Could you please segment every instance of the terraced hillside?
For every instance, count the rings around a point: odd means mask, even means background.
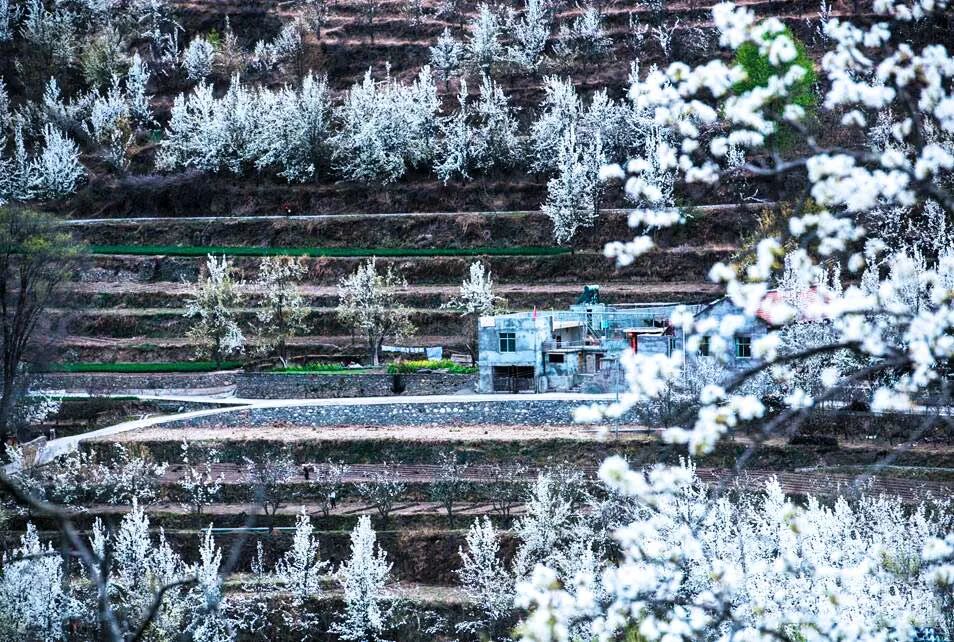
[[[512,309],[559,308],[573,302],[586,284],[600,283],[602,297],[609,302],[702,301],[714,298],[719,292],[705,281],[705,271],[712,262],[730,257],[759,210],[731,206],[697,208],[689,227],[659,242],[666,248],[647,261],[619,270],[597,250],[604,242],[625,236],[625,212],[610,211],[588,240],[592,247],[565,248],[552,245],[547,218],[535,212],[508,212],[270,217],[160,218],[75,221],[68,226],[93,252],[79,280],[68,287],[76,307],[58,312],[66,316],[64,345],[67,361],[176,361],[190,358],[195,351],[184,334],[190,322],[184,315],[184,296],[203,268],[206,253],[230,254],[238,273],[248,281],[254,280],[259,254],[294,253],[306,255],[307,272],[302,290],[309,306],[307,334],[294,340],[294,352],[338,359],[362,359],[362,346],[352,347],[350,329],[338,323],[335,313],[338,280],[353,271],[364,256],[378,255],[382,265],[394,265],[411,283],[401,301],[414,309],[413,320],[420,336],[412,342],[460,349],[466,329],[457,315],[439,307],[455,295],[471,261],[478,258],[490,267],[501,294]],[[252,287],[242,318],[252,324],[258,293]]]
[[[360,359],[363,350],[334,316],[336,283],[369,254],[399,269],[411,285],[400,297],[411,309],[418,334],[410,343],[460,348],[464,329],[458,318],[438,308],[453,295],[470,262],[477,257],[487,265],[512,309],[564,307],[588,284],[599,283],[608,302],[706,301],[720,294],[704,278],[711,263],[731,257],[758,223],[761,203],[784,199],[801,186],[750,177],[743,191],[752,198],[747,205],[726,204],[741,186],[723,184],[707,190],[679,185],[676,198],[690,223],[659,236],[659,251],[622,270],[601,255],[605,242],[629,238],[621,188],[609,187],[602,200],[603,211],[595,229],[580,231],[567,248],[555,245],[551,222],[539,212],[549,176],[527,170],[492,169],[472,180],[442,183],[426,168],[412,168],[398,181],[387,186],[351,183],[323,167],[314,181],[292,184],[268,171],[242,175],[188,171],[161,175],[153,171],[159,130],[133,149],[129,174],[119,176],[94,170],[86,186],[73,197],[47,206],[73,219],[69,228],[92,248],[92,258],[76,283],[70,285],[71,303],[63,312],[60,361],[166,362],[191,358],[196,352],[184,335],[190,321],[182,317],[186,284],[199,278],[206,253],[230,254],[240,275],[252,279],[259,254],[305,254],[308,273],[302,285],[310,308],[306,333],[292,342],[292,352],[343,360]],[[526,131],[539,109],[546,75],[570,76],[584,100],[602,88],[613,98],[623,100],[632,60],[644,70],[668,59],[650,29],[660,25],[672,31],[671,53],[689,61],[712,49],[711,3],[669,3],[662,13],[652,13],[644,4],[610,3],[603,7],[604,27],[613,47],[598,65],[549,56],[532,74],[505,66],[492,72]],[[463,2],[457,15],[440,14],[436,3],[422,2],[423,19],[412,20],[403,1],[377,2],[372,24],[367,24],[367,2],[340,0],[328,5],[328,20],[319,33],[308,33],[297,67],[326,74],[333,94],[339,97],[371,67],[378,77],[386,64],[392,77],[408,81],[431,59],[429,50],[445,27],[462,39],[478,7]],[[249,51],[258,40],[269,40],[303,9],[298,4],[232,2],[175,2],[174,10],[187,40],[196,34],[222,33],[227,17],[241,47]],[[759,14],[781,17],[816,55],[820,44],[816,4],[807,0],[767,0],[746,3]],[[173,98],[191,87],[179,77],[154,80],[152,104],[159,128],[166,124]],[[248,71],[248,81],[271,86],[297,82],[295,69]],[[444,113],[454,106],[459,79],[438,83]],[[557,7],[553,24],[569,24],[580,10],[568,5]],[[256,293],[252,291],[241,316],[247,321],[253,317]],[[858,6],[834,5],[832,15],[858,14]],[[841,129],[821,122],[826,135],[838,139]],[[218,94],[228,83],[220,73],[213,78]],[[479,83],[473,70],[468,75],[473,96]]]
[[[36,639],[100,640],[114,609],[132,633],[116,640],[293,641],[381,640],[460,642],[515,639],[528,612],[517,594],[526,580],[578,593],[583,608],[567,621],[577,628],[633,577],[642,601],[643,571],[672,588],[691,572],[691,607],[670,609],[661,590],[630,612],[635,624],[615,637],[631,641],[674,635],[654,626],[676,613],[686,640],[744,630],[728,620],[696,625],[703,612],[762,619],[767,596],[841,619],[841,584],[858,583],[870,594],[880,637],[935,630],[893,610],[909,595],[930,596],[928,540],[953,524],[954,436],[949,390],[950,323],[934,334],[904,332],[902,303],[863,308],[851,285],[881,280],[882,299],[913,283],[914,328],[924,329],[951,279],[938,277],[922,252],[876,263],[877,243],[862,248],[844,183],[867,177],[855,196],[903,197],[907,189],[896,173],[909,150],[880,154],[873,133],[844,125],[861,116],[822,109],[825,79],[807,84],[804,112],[786,107],[778,129],[747,122],[741,135],[771,143],[773,159],[722,136],[746,91],[727,73],[719,113],[674,124],[626,93],[631,78],[678,60],[692,64],[720,56],[710,0],[542,0],[547,28],[537,59],[522,62],[515,44],[533,0],[487,4],[466,0],[121,0],[107,17],[87,0],[14,0],[16,30],[0,42],[0,168],[0,196],[16,204],[1,210],[45,222],[47,213],[82,246],[82,260],[34,333],[36,370],[13,396],[17,360],[5,355],[2,437],[11,436],[0,483],[0,641],[15,618],[52,630]],[[703,303],[721,297],[720,271],[731,288],[753,280],[747,320],[714,307],[696,329],[703,339],[685,369],[644,348],[643,329],[674,345],[664,328],[625,329],[648,359],[624,375],[620,357],[596,359],[570,392],[475,394],[476,369],[465,363],[474,323],[447,307],[475,260],[487,267],[506,310],[564,309],[595,283],[605,303]],[[391,301],[407,307],[415,331],[386,345],[441,347],[459,359],[368,366],[367,336],[338,317],[339,284],[371,257],[408,280]],[[742,0],[760,17],[777,17],[788,29],[745,32],[757,65],[783,66],[794,87],[835,39],[819,27],[826,16],[874,20],[866,0]],[[280,349],[259,352],[258,312],[280,288],[254,285],[265,257],[301,257],[305,330]],[[186,307],[215,264],[207,257],[225,257],[241,293],[213,312],[239,351],[199,350]],[[95,37],[58,70],[55,47],[40,60],[34,23],[63,21],[60,6],[77,7],[77,35]],[[633,238],[632,220],[656,245],[631,263],[614,264],[606,244]],[[690,156],[708,149],[721,166],[716,184],[681,183]],[[61,613],[9,616],[35,592],[76,596]],[[952,13],[901,29],[911,42],[940,41],[954,29]],[[595,11],[602,28],[592,54],[570,47],[570,31]],[[497,57],[481,58],[473,31],[495,15],[503,24]],[[595,409],[628,398],[623,391],[593,392],[610,377],[650,393],[636,407]],[[917,367],[923,394],[909,400],[877,386]],[[819,142],[853,152],[820,169],[796,155]],[[581,326],[581,341],[558,338],[546,364],[574,365],[562,352],[592,346]],[[441,57],[431,47],[458,38],[462,64],[422,71]],[[773,295],[789,304],[783,331],[763,337]],[[808,616],[776,637],[825,637]],[[340,627],[360,605],[374,631],[351,634]],[[926,201],[903,213],[908,237],[930,213]],[[798,178],[783,177],[775,163],[791,151]],[[799,274],[795,246],[820,260]],[[832,304],[840,316],[815,313],[814,303]],[[43,568],[45,583],[13,570]],[[896,164],[868,175],[859,163]],[[654,209],[651,226],[631,211]],[[623,173],[603,168],[637,158]],[[672,211],[681,225],[656,227]],[[613,577],[619,560],[638,562]],[[855,309],[836,306],[845,290]],[[699,140],[679,136],[700,124]],[[879,195],[876,181],[899,184]]]
[[[210,521],[214,522],[216,543],[229,551],[238,569],[252,566],[258,542],[263,544],[264,563],[270,566],[291,546],[295,522],[303,508],[310,516],[323,558],[335,563],[348,557],[348,535],[360,516],[371,516],[381,545],[393,563],[389,595],[411,600],[419,609],[438,609],[452,624],[465,618],[472,601],[459,589],[460,549],[465,546],[466,528],[476,518],[488,517],[501,530],[500,559],[509,566],[520,540],[513,526],[528,511],[523,500],[537,474],[544,471],[565,481],[564,493],[594,513],[600,497],[592,475],[608,454],[623,454],[634,463],[678,462],[679,450],[660,441],[654,431],[629,427],[616,438],[569,420],[538,426],[502,423],[460,424],[441,418],[437,403],[428,410],[435,421],[418,425],[339,425],[320,429],[291,420],[251,425],[243,408],[220,414],[197,426],[186,420],[121,431],[85,441],[81,449],[97,460],[109,460],[119,445],[150,462],[169,462],[146,509],[152,528],[162,527],[167,542],[192,560],[195,542]],[[842,421],[843,440],[834,447],[827,442],[793,444],[779,438],[764,443],[744,474],[737,477],[731,466],[758,436],[740,434],[697,462],[696,476],[715,487],[725,483],[731,491],[761,491],[775,481],[791,497],[815,496],[823,501],[836,494],[897,494],[906,505],[948,496],[954,487],[950,472],[954,456],[949,440],[929,440],[906,449],[892,464],[860,483],[849,469],[878,461],[891,443],[884,437],[847,428],[854,423]],[[221,489],[196,512],[184,480],[197,462],[182,462],[183,439],[194,447],[216,446],[217,456],[209,470],[222,481]],[[249,461],[278,461],[288,456],[294,469],[273,496],[274,510],[263,511],[261,491],[247,472]],[[92,498],[75,522],[83,530],[98,518],[114,529],[132,509],[124,503]],[[460,459],[459,478],[447,509],[446,469],[440,461],[448,452]],[[384,478],[400,484],[385,509],[365,492]],[[324,576],[325,591],[313,608],[330,618],[339,607],[330,576]],[[403,630],[401,640],[459,639],[452,635]],[[231,599],[245,599],[249,585],[235,581],[224,588]],[[340,477],[330,484],[326,473],[339,466]],[[35,518],[39,528],[53,528],[50,520]],[[83,491],[96,498],[93,484]]]

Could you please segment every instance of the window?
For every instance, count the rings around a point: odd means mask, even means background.
[[[499,352],[516,352],[516,341],[514,332],[499,332]]]
[[[564,363],[564,355],[561,353],[548,353],[548,359],[549,363],[560,363],[560,364]]]
[[[710,356],[710,339],[708,335],[703,335],[700,340],[698,350],[698,354],[701,356]]]
[[[747,359],[752,357],[751,336],[739,336],[735,338],[736,357],[742,359]]]

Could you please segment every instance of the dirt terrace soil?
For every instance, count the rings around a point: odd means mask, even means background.
[[[548,246],[553,244],[551,222],[539,209],[524,211],[474,211],[389,213],[282,216],[240,216],[234,212],[227,216],[161,217],[81,220],[67,223],[66,227],[77,239],[91,244],[192,245],[299,247],[312,245],[324,247],[433,247],[450,248],[467,247]],[[732,242],[750,229],[759,213],[772,204],[721,204],[688,208],[688,225],[656,232],[660,244],[671,245],[677,240],[684,242]],[[604,208],[594,226],[579,234],[575,244],[579,247],[595,247],[632,235],[628,223],[629,209],[611,210]]]
[[[173,282],[142,283],[125,281],[121,282],[79,282],[69,284],[64,288],[70,299],[119,308],[163,307],[181,303],[191,288],[189,284]],[[702,296],[715,300],[722,292],[718,284],[681,281],[668,281],[661,283],[609,283],[600,286],[600,299],[608,303],[650,302],[680,300]],[[563,306],[574,302],[582,292],[582,284],[529,284],[508,283],[495,286],[495,293],[505,298],[512,309],[529,309],[544,302],[550,306]],[[412,285],[398,293],[399,300],[407,306],[436,307],[459,294],[459,286],[452,284]],[[307,304],[331,306],[337,302],[338,291],[336,286],[304,284],[299,289]],[[256,301],[262,294],[261,288],[249,284],[245,289],[250,301]]]
[[[700,480],[715,484],[723,482],[752,491],[763,489],[772,479],[777,480],[786,494],[803,495],[841,495],[856,489],[872,495],[891,495],[900,497],[906,501],[918,501],[928,495],[938,498],[954,496],[954,482],[927,481],[895,478],[875,475],[870,477],[846,474],[815,473],[763,470],[745,470],[737,477],[733,470],[701,468],[695,471]],[[346,483],[357,483],[369,481],[380,475],[410,483],[431,483],[439,477],[440,466],[424,464],[410,465],[352,464],[341,480]],[[229,484],[248,483],[241,466],[234,464],[218,464],[213,466],[213,474]],[[460,477],[464,480],[474,482],[489,482],[495,479],[494,466],[476,465],[467,468]],[[173,483],[184,476],[183,466],[171,465],[162,479],[163,483]],[[361,510],[372,512],[373,506],[356,505],[340,514],[349,514]],[[317,471],[325,470],[327,465],[319,463],[299,464],[300,471],[306,466]],[[584,466],[579,468],[587,477],[594,478],[597,468],[590,466]],[[306,483],[305,473],[301,472],[289,480],[290,483]],[[411,503],[412,514],[427,511],[422,503]],[[531,469],[520,477],[526,481],[535,478],[538,469]],[[434,504],[436,512],[440,512],[440,504]]]
[[[173,337],[161,338],[141,336],[123,337],[89,336],[67,335],[59,343],[63,350],[78,361],[167,361],[194,359],[198,345],[190,339],[183,337]],[[367,359],[367,346],[350,335],[330,335],[326,336],[303,336],[289,338],[288,345],[292,356],[309,356],[334,358],[340,360],[349,359],[363,361]],[[454,349],[464,349],[460,335],[416,335],[411,341],[393,342],[398,345],[439,345]],[[255,348],[259,343],[253,339],[248,345]]]
[[[765,490],[767,484],[777,480],[785,495],[832,497],[861,493],[870,496],[894,496],[908,503],[916,503],[931,498],[943,500],[954,495],[954,482],[926,481],[876,476],[858,476],[843,474],[812,473],[766,470],[747,470],[739,474],[732,470],[700,468],[695,471],[699,479],[714,487],[760,492]],[[343,480],[346,483],[358,483],[371,480],[376,473],[411,483],[431,483],[437,478],[438,466],[418,465],[387,466],[367,464],[353,466]],[[396,504],[393,512],[397,515],[441,514],[445,511],[440,503],[411,501]],[[260,509],[254,504],[231,503],[210,505],[206,511],[211,514],[230,515],[245,513],[255,513]],[[376,510],[374,506],[363,502],[347,501],[337,506],[330,514],[338,516],[373,514]],[[461,502],[455,511],[462,515],[490,514],[494,509],[489,502]],[[477,466],[470,468],[462,478],[472,482],[489,482],[494,480],[491,467]],[[245,477],[233,466],[222,465],[212,468],[216,477],[221,473],[226,483],[241,483]],[[311,513],[319,513],[322,507],[313,504],[290,501],[288,505],[278,510],[280,514],[294,514],[304,508]],[[176,514],[188,512],[188,508],[179,503],[165,502],[149,506],[150,511]],[[163,483],[174,483],[182,474],[173,465],[163,479]],[[91,512],[116,513],[125,510],[114,506],[89,507]],[[595,476],[595,468],[589,467],[582,470],[590,477]],[[304,477],[299,475],[292,482],[304,483]],[[524,480],[534,479],[532,473],[524,476]]]
[[[203,506],[203,513],[209,516],[263,515],[261,506],[256,503],[216,503]],[[446,510],[442,504],[435,502],[396,502],[391,513],[395,516],[438,515],[446,515]],[[377,515],[377,508],[364,502],[344,501],[328,511],[330,516],[341,517],[368,515]],[[460,516],[492,515],[495,510],[491,502],[461,502],[454,505],[454,513]],[[145,506],[146,513],[155,514],[184,515],[190,513],[190,507],[179,502],[158,502]],[[277,510],[276,514],[284,516],[296,515],[303,510],[312,515],[322,513],[322,506],[314,503],[292,501]],[[130,506],[106,505],[91,505],[84,510],[91,515],[115,515],[129,513]],[[523,505],[511,507],[511,513],[520,514],[526,511]]]
[[[557,283],[576,283],[590,279],[613,281],[648,282],[697,280],[702,283],[712,262],[729,259],[738,249],[738,244],[716,243],[705,245],[677,245],[656,249],[629,266],[619,268],[603,254],[602,248],[548,255],[536,255],[531,252],[506,255],[480,254],[449,256],[378,256],[378,265],[383,269],[390,267],[397,269],[409,282],[414,284],[459,283],[474,260],[480,259],[492,272],[498,283],[519,283],[538,282],[542,277]],[[143,281],[194,281],[205,267],[206,256],[188,256],[119,254],[101,255],[89,257],[89,268],[81,275],[88,281],[120,280]],[[334,285],[343,276],[349,275],[369,257],[363,256],[326,257],[303,257],[307,282],[322,285]],[[260,257],[238,256],[231,260],[236,276],[253,281],[259,271]]]

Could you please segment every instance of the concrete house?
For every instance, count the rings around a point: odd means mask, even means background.
[[[754,317],[746,320],[745,325],[739,329],[727,347],[722,363],[731,370],[740,370],[752,367],[755,363],[752,351],[753,342],[766,335],[772,327],[780,324],[781,319],[777,318],[778,311],[774,306],[782,301],[784,296],[780,290],[770,290],[765,295]],[[794,306],[797,320],[801,322],[824,323],[829,322],[823,311],[825,300],[818,288],[812,287],[801,292],[795,297]],[[701,308],[695,315],[697,320],[713,318],[720,322],[727,315],[741,313],[741,309],[727,298],[723,297]],[[707,337],[703,336],[703,340],[698,352],[698,356],[720,356],[711,354]]]
[[[753,319],[748,319],[743,327],[738,330],[734,338],[729,341],[723,363],[726,367],[732,370],[741,370],[753,365],[752,343],[763,336],[769,331],[770,324],[760,316]],[[705,306],[695,314],[697,321],[706,318],[713,318],[720,322],[725,316],[739,314],[741,310],[727,298],[721,298]],[[720,356],[711,352],[708,337],[703,335],[702,341],[697,353],[700,357]],[[687,361],[691,362],[691,356],[687,356]]]
[[[642,354],[664,353],[668,355],[685,348],[682,330],[669,325],[669,318],[678,305],[689,310],[697,319],[712,318],[719,321],[727,315],[740,313],[740,309],[725,297],[704,305],[691,305],[670,303],[610,305],[598,302],[598,288],[590,285],[577,303],[564,310],[533,311],[482,317],[478,326],[479,372],[478,388],[480,392],[536,392],[578,390],[597,391],[614,391],[623,385],[619,357],[627,348]],[[767,292],[764,302],[753,319],[749,319],[730,341],[722,362],[732,371],[754,366],[753,343],[766,334],[775,323],[773,306],[782,296],[777,290]],[[797,314],[801,321],[824,321],[814,305],[820,302],[817,290],[812,288],[798,297]],[[704,337],[697,354],[687,356],[691,368],[692,358],[720,356],[710,353],[710,342]]]
[[[607,305],[598,301],[597,288],[591,286],[569,310],[534,311],[483,317],[478,323],[479,375],[478,389],[482,392],[539,392],[577,389],[612,390],[622,382],[618,359],[624,350],[631,349],[641,353],[670,353],[683,348],[682,334],[667,323],[677,304],[637,304]]]

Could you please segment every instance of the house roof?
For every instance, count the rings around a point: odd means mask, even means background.
[[[803,322],[811,322],[822,321],[827,318],[823,310],[823,304],[830,300],[830,295],[819,290],[818,286],[813,286],[799,293],[795,303],[797,320]],[[773,289],[766,292],[756,313],[758,319],[769,325],[777,325],[785,321],[776,307],[784,302],[784,293],[777,289]],[[716,306],[724,302],[735,307],[727,297],[723,297],[710,303],[697,312],[694,317],[704,316]]]
[[[627,334],[650,335],[654,335],[658,336],[663,335],[668,331],[668,327],[656,327],[649,326],[645,327],[626,328],[621,331]]]
[[[813,286],[797,294],[794,304],[796,311],[796,319],[801,322],[814,322],[826,320],[826,316],[823,310],[824,304],[830,299],[830,295],[819,291],[818,287]],[[777,325],[785,320],[780,318],[779,311],[773,307],[785,303],[784,293],[776,289],[767,292],[755,316],[771,325]]]

